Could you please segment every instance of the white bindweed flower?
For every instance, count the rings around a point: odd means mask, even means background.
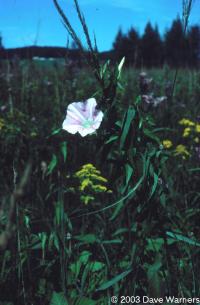
[[[62,128],[72,134],[76,134],[78,132],[83,137],[89,134],[94,133],[96,129],[98,129],[102,121],[103,117],[103,112],[99,110],[96,109],[97,104],[95,99],[94,98],[90,98],[84,102],[76,102],[69,104],[67,110],[67,114],[62,126]]]

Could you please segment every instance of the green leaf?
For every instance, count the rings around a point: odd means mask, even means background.
[[[93,234],[86,234],[82,236],[81,235],[77,236],[75,236],[75,240],[76,239],[83,242],[88,243],[93,243],[97,241],[97,239],[95,235]]]
[[[132,166],[131,166],[128,164],[125,165],[126,177],[126,184],[127,186],[133,173],[133,169]]]
[[[146,246],[146,250],[149,251],[153,251],[157,252],[160,251],[164,244],[164,240],[163,238],[159,238],[153,239],[149,238],[147,239],[148,245]]]
[[[47,233],[45,232],[40,232],[42,233],[38,233],[39,238],[41,241],[42,249],[45,250],[45,248],[47,240]]]
[[[142,155],[143,163],[143,172],[144,176],[147,176],[148,171],[150,162],[150,158],[149,155],[147,159],[146,156],[147,155]]]
[[[125,271],[120,274],[119,274],[110,280],[102,284],[96,291],[100,291],[105,290],[112,286],[118,282],[126,277],[132,270],[132,269],[132,268]]]
[[[142,183],[144,179],[144,175],[145,171],[144,173],[145,168],[143,171],[143,174],[138,181],[134,187],[124,196],[119,200],[112,205],[117,205],[117,206],[113,214],[110,219],[111,220],[113,220],[118,214],[121,208],[125,207],[124,206],[123,202],[128,198],[130,199],[134,196],[136,191]]]
[[[113,238],[114,237],[118,235],[120,235],[129,231],[128,230],[127,228],[121,228],[119,229],[112,234]]]
[[[110,63],[110,60],[108,60],[108,62],[107,60],[103,66],[102,65],[100,71],[100,75],[101,79],[103,79],[108,67]]]
[[[120,239],[113,239],[115,240],[110,240],[102,241],[102,244],[118,244],[122,243],[122,240]]]
[[[56,233],[54,231],[53,241],[55,248],[59,251],[60,251],[60,247],[59,240]]]
[[[61,293],[53,292],[52,299],[51,297],[50,305],[69,305],[69,304],[63,293]]]
[[[30,218],[29,217],[25,215],[24,218],[25,226],[28,228],[30,228]]]
[[[84,291],[84,288],[87,282],[88,282],[90,269],[90,264],[87,264],[84,268],[83,273],[82,271],[81,282],[81,286],[80,284],[81,288],[81,291]]]
[[[149,266],[147,274],[149,282],[150,281],[153,279],[160,269],[162,265],[161,261],[159,260],[161,259],[157,259],[154,264]]]
[[[200,168],[192,168],[187,170],[190,172],[196,172],[200,171]]]
[[[120,140],[120,149],[122,149],[126,140],[131,124],[133,119],[134,119],[135,115],[135,109],[131,106],[130,106],[125,116],[125,119],[124,120],[122,132]]]
[[[81,268],[81,264],[82,265],[80,261],[77,261],[77,262],[70,264],[69,269],[70,267],[71,272],[75,275],[75,278],[78,278]]]
[[[82,297],[77,299],[76,297],[76,300],[74,300],[73,304],[78,305],[93,305],[97,304],[97,301],[95,301],[86,297]]]
[[[52,173],[57,164],[57,157],[54,153],[52,157],[52,158],[48,166],[48,172],[47,173],[48,175]]]
[[[106,144],[112,143],[113,142],[118,139],[118,136],[114,135],[110,137],[105,143]]]
[[[154,172],[153,177],[154,177],[154,181],[151,191],[149,199],[152,197],[157,187],[158,183],[158,179],[159,179],[158,175]]]
[[[124,206],[124,202],[122,201],[120,202],[119,203],[115,209],[110,219],[111,221],[115,219],[119,213],[120,211],[123,207]]]
[[[62,202],[58,201],[55,207],[55,221],[56,225],[60,225],[61,224],[62,214],[63,216],[62,212],[63,214]]]
[[[64,162],[66,162],[67,156],[67,142],[65,141],[61,143],[61,150],[64,160]]]
[[[88,262],[89,258],[92,254],[92,253],[88,251],[84,251],[82,252],[81,253],[79,259],[79,260],[82,264],[86,264]]]
[[[175,239],[179,241],[182,241],[191,245],[198,246],[200,246],[200,243],[194,240],[184,236],[183,235],[171,232],[168,232],[167,230],[166,235]]]
[[[122,69],[125,62],[125,57],[123,57],[118,66],[118,75],[117,79],[120,79]]]
[[[90,267],[90,271],[92,272],[96,272],[104,268],[105,266],[105,264],[101,262],[95,261],[96,262],[91,262]]]
[[[159,273],[160,269],[162,266],[162,264],[160,256],[157,256],[157,257],[153,265],[151,265],[148,267],[147,276],[149,284],[149,294],[151,293],[159,297],[161,292],[161,286],[162,278],[161,278]]]
[[[148,129],[144,128],[143,131],[145,135],[153,140],[154,140],[159,144],[160,144],[160,140],[153,132]]]
[[[55,135],[59,133],[62,129],[60,127],[59,129],[55,129],[51,134],[51,135]]]

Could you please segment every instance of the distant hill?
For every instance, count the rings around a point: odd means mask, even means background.
[[[0,59],[12,59],[16,57],[20,59],[31,59],[35,57],[46,58],[66,58],[66,57],[73,61],[80,60],[82,56],[81,55],[80,51],[77,49],[69,49],[62,47],[52,47],[44,46],[46,47],[36,46],[26,46],[28,47],[15,48],[3,49],[5,48],[0,49]],[[112,59],[113,55],[113,51],[109,51],[107,52],[102,52],[99,54],[101,59],[104,60],[108,59]]]

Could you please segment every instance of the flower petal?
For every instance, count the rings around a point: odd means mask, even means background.
[[[94,122],[93,127],[96,129],[98,129],[102,121],[104,115],[102,111],[98,111],[94,119]]]
[[[84,102],[76,102],[69,104],[67,110],[67,114],[62,126],[62,128],[69,132],[70,133],[74,134],[78,132],[83,137],[89,134],[94,133],[96,129],[98,129],[100,125],[104,115],[102,111],[96,109],[97,102],[94,98],[90,98]]]
[[[72,134],[73,134],[77,133],[80,125],[79,124],[78,125],[76,121],[68,117],[67,116],[62,125],[62,128]]]
[[[83,107],[84,106],[82,102],[76,102],[69,104],[69,105],[67,109],[67,115],[71,115],[70,116],[75,118],[80,121],[83,121],[88,117],[84,116]]]
[[[96,129],[95,129],[92,127],[86,128],[82,127],[81,129],[80,127],[78,131],[82,137],[86,137],[84,136],[94,133]]]
[[[91,120],[92,120],[95,112],[95,110],[97,103],[95,98],[88,98],[90,99],[86,100],[86,106],[87,118]]]

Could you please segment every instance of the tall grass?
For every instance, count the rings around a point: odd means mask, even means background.
[[[76,0],[76,9],[87,39],[90,56],[86,58],[88,66],[82,69],[62,61],[40,63],[33,61],[1,62],[0,89],[0,163],[2,171],[0,173],[0,244],[1,248],[0,259],[0,302],[5,305],[12,304],[43,304],[103,305],[111,304],[113,294],[119,299],[124,295],[135,296],[142,302],[142,296],[163,298],[167,295],[186,298],[197,297],[199,293],[199,226],[199,136],[200,130],[199,117],[200,75],[199,71],[180,70],[175,73],[166,66],[159,70],[154,69],[147,71],[146,80],[148,84],[145,94],[141,90],[139,75],[141,71],[133,69],[122,69],[123,61],[114,67],[108,63],[99,63],[96,47],[92,45],[87,27]],[[77,135],[72,135],[61,129],[67,105],[74,101],[84,100],[94,95],[98,101],[98,106],[104,113],[103,122],[96,134],[83,138]],[[56,0],[53,0],[69,32],[83,50],[82,44]],[[184,18],[187,26],[191,1],[183,3],[189,12]],[[156,103],[162,95],[162,102]]]

